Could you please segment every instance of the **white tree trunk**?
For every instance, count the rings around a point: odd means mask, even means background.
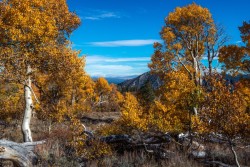
[[[201,86],[202,84],[201,73],[198,60],[196,57],[193,57],[194,71],[194,77],[195,81],[194,81],[196,86]],[[197,107],[193,107],[193,111],[196,116],[198,115],[198,109]],[[200,92],[195,92],[196,94],[196,95]]]
[[[230,148],[234,156],[234,160],[236,164],[237,167],[241,167],[240,166],[236,152],[234,149],[233,145],[230,140],[229,144],[230,142]]]
[[[193,107],[193,111],[196,117],[198,114],[197,107]]]
[[[27,69],[27,78],[26,82],[24,86],[24,91],[25,105],[24,118],[23,116],[22,128],[23,138],[24,142],[32,142],[32,137],[30,127],[30,123],[32,115],[33,103],[32,99],[31,82],[31,78],[30,76],[31,72],[31,68],[28,64]]]
[[[193,58],[194,60],[193,59],[194,69],[194,74],[195,84],[196,86],[200,85],[200,74],[198,62],[197,58]]]

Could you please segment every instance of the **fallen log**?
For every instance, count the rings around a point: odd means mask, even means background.
[[[172,142],[173,142],[181,146],[189,145],[184,143],[186,142],[190,143],[189,134],[182,134],[178,135],[177,141],[168,133],[144,133],[139,135],[131,136],[126,134],[112,135],[107,136],[95,137],[94,133],[87,131],[86,127],[83,125],[84,129],[83,133],[87,135],[89,137],[84,141],[87,142],[90,140],[98,140],[113,146],[118,152],[122,153],[125,151],[144,150],[148,153],[156,155],[159,158],[165,159],[168,158],[174,154],[168,151],[165,146],[167,146]],[[192,141],[192,142],[188,150],[189,150],[190,157],[191,156],[196,159],[202,159],[206,157],[207,155],[204,146],[196,141]]]
[[[132,139],[129,135],[112,135],[108,136],[102,137],[101,136],[100,141],[110,144],[115,143],[121,143],[119,144],[123,143],[126,144],[130,144],[134,143]]]
[[[112,135],[99,138],[100,141],[114,146],[118,152],[122,153],[125,151],[141,150],[145,150],[147,153],[155,155],[158,158],[162,159],[166,159],[173,155],[173,153],[168,150],[167,150],[163,147],[167,145],[171,142],[171,140],[170,136],[165,134],[157,135],[150,135],[142,136],[138,137],[141,139],[132,138],[134,137],[125,134],[121,135]]]
[[[114,121],[116,119],[112,118],[94,118],[86,116],[83,116],[81,119],[82,122],[89,122],[95,124],[102,122],[105,123],[110,123]]]
[[[6,140],[0,140],[0,159],[12,161],[15,166],[20,167],[28,167],[37,164],[37,157],[33,151],[34,151],[36,145],[42,144],[46,142],[45,141],[31,142],[22,143],[18,143]]]
[[[100,140],[109,144],[116,143],[133,144],[138,144],[142,143],[149,144],[169,143],[170,143],[172,139],[171,138],[168,134],[154,135],[150,135],[140,136],[139,139],[136,139],[131,136],[124,134],[120,134],[122,135],[113,135],[101,137]]]

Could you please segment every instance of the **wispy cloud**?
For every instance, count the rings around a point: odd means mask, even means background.
[[[238,46],[243,46],[244,44],[244,42],[240,40],[238,41],[237,41],[234,43]]]
[[[148,71],[147,63],[150,61],[150,57],[120,57],[114,58],[116,57],[110,57],[99,55],[93,55],[89,56],[86,56],[86,71],[92,76],[98,77],[102,76],[104,77],[125,76],[138,75]]]
[[[111,18],[121,18],[121,14],[120,16],[118,13],[107,11],[95,10],[93,11],[89,14],[87,16],[83,16],[82,19],[85,20],[99,20]]]
[[[130,75],[133,70],[133,68],[132,66],[124,65],[87,65],[86,67],[86,71],[92,76],[96,76],[100,77],[100,76],[104,77],[117,76]]]
[[[155,42],[160,42],[159,40],[155,39],[135,39],[133,40],[123,40],[111,41],[95,42],[90,42],[89,45],[99,47],[115,47],[132,46],[140,46],[151,45]]]
[[[206,56],[202,56],[202,60],[208,60],[208,57]],[[219,58],[217,54],[216,57],[213,58],[213,60],[218,60]]]
[[[109,63],[107,62],[111,63],[128,62],[146,62],[150,61],[150,57],[132,57],[134,58],[129,57],[117,58],[112,58],[98,55],[94,55],[92,56],[86,56],[86,60],[87,64],[104,63],[104,62]]]

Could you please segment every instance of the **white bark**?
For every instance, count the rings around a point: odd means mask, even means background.
[[[17,143],[10,141],[4,140],[0,140],[0,159],[7,160],[9,160],[13,162],[15,166],[21,167],[25,167],[32,166],[37,163],[37,158],[33,151],[36,145],[41,144],[42,144],[46,141],[32,142],[21,143]]]
[[[199,74],[200,70],[199,72],[199,66],[197,58],[193,58],[194,70],[195,70],[194,73],[194,77],[196,86],[198,86],[200,83],[200,75],[199,77],[200,73]]]
[[[235,164],[236,162],[237,167],[241,167],[240,166],[236,152],[234,149],[234,148],[231,142],[229,142],[230,144],[230,148],[234,156]]]
[[[23,116],[22,128],[23,138],[24,142],[33,142],[30,128],[30,123],[32,115],[33,103],[32,99],[31,82],[31,75],[30,77],[31,72],[31,68],[28,64],[27,69],[27,78],[26,82],[24,86],[24,91],[25,105],[24,118]]]
[[[196,107],[193,107],[193,111],[196,117],[198,114],[198,112]]]
[[[195,69],[194,73],[195,85],[198,86],[202,85],[201,80],[201,75],[200,77],[201,73],[198,60],[196,57],[193,57],[194,71]],[[198,115],[198,111],[197,107],[194,107],[193,110],[194,114],[197,115]]]

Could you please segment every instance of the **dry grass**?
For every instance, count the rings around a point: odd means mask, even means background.
[[[32,126],[33,137],[35,141],[42,140],[46,139],[46,144],[41,145],[37,147],[36,152],[39,159],[39,163],[36,167],[74,167],[80,166],[79,159],[74,158],[73,150],[67,146],[67,142],[71,134],[69,127],[66,122],[59,124],[60,123],[55,124],[51,127],[51,131],[49,131],[49,123],[36,119],[32,119]],[[111,156],[93,160],[81,165],[83,166],[90,167],[200,167],[205,166],[200,160],[196,160],[189,158],[187,154],[182,151],[177,150],[175,145],[173,144],[165,148],[175,153],[168,159],[160,159],[156,156],[147,153],[143,150],[127,152],[120,154],[115,153]],[[205,143],[206,149],[209,156],[204,160],[209,161],[219,161],[227,164],[234,165],[233,157],[231,152],[226,144],[221,144]],[[0,127],[1,137],[10,140],[17,142],[22,142],[21,121],[16,121],[7,127]],[[240,163],[243,166],[250,166],[250,147],[244,149],[240,148],[236,148]],[[108,118],[111,114],[113,119],[119,117],[119,114],[113,113],[100,113],[94,117],[97,118]],[[10,167],[13,165],[9,162],[0,162],[0,167]],[[89,122],[88,126],[89,125],[94,129],[98,126]],[[208,167],[213,167],[213,165],[205,165]],[[86,115],[92,117],[92,114]]]
[[[150,155],[144,151],[137,152],[133,151],[135,152],[126,152],[122,155],[115,155],[98,160],[92,161],[87,163],[86,166],[91,167],[199,167],[203,165],[195,161],[180,153],[177,153],[169,159],[158,159],[155,157]]]
[[[235,164],[232,152],[231,151],[226,143],[224,144],[220,144],[208,143],[207,145],[206,143],[207,151],[208,155],[207,160],[213,161],[217,161],[225,163],[231,165],[235,165]],[[250,166],[250,148],[241,148],[241,146],[237,146],[235,150],[236,150],[239,162],[242,166]]]

